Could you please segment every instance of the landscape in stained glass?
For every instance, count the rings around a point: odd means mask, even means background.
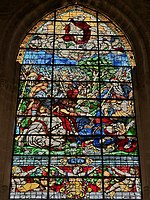
[[[76,4],[55,11],[44,16],[27,34],[20,47],[17,60],[20,64],[20,76],[16,122],[14,140],[14,146],[12,164],[10,199],[103,199],[142,199],[141,194],[141,188],[138,144],[136,130],[134,103],[134,97],[132,75],[132,70],[135,65],[134,55],[130,44],[127,38],[123,32],[117,25],[104,15],[80,5]]]

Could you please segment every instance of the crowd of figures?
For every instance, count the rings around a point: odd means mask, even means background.
[[[60,68],[58,66],[58,73],[55,68],[55,76],[57,81],[52,82],[43,76],[44,72],[39,75],[37,70],[38,66],[32,66],[31,71],[28,71],[28,80],[26,74],[22,68],[22,79],[19,93],[20,99],[18,107],[18,115],[16,129],[15,147],[14,152],[16,156],[16,160],[14,161],[12,185],[13,185],[12,191],[15,192],[17,187],[20,193],[25,193],[31,191],[43,191],[40,198],[46,198],[46,192],[49,187],[51,198],[83,198],[88,196],[93,199],[93,195],[97,195],[97,198],[102,198],[105,191],[105,198],[113,198],[117,195],[121,198],[122,192],[134,193],[140,190],[138,160],[134,165],[130,167],[121,160],[119,166],[116,161],[103,166],[100,156],[114,155],[113,160],[116,156],[131,155],[138,155],[133,103],[133,93],[131,83],[118,81],[120,77],[110,82],[104,82],[100,84],[96,81],[99,78],[95,76],[95,80],[92,80],[88,76],[88,81],[85,81],[79,68],[74,67],[74,76],[67,81],[67,73],[71,68],[63,69],[61,76],[59,72]],[[24,161],[18,167],[17,160],[22,155],[31,156],[45,156],[45,165],[36,164],[36,159],[33,164],[29,163],[27,167]],[[48,167],[49,160],[46,156],[51,154],[50,169]],[[51,176],[49,184],[47,179],[48,175]],[[17,175],[25,178],[15,178]],[[118,74],[123,74],[119,72],[120,68],[118,68]],[[77,81],[81,78],[83,81]],[[97,156],[95,159],[92,155]],[[72,81],[75,77],[76,81]],[[102,189],[104,184],[104,192]]]
[[[99,84],[98,82],[72,81],[66,82],[60,81],[49,83],[41,74],[39,82],[37,73],[32,71],[28,76],[33,79],[31,80],[22,81],[20,85],[20,100],[18,108],[17,134],[18,146],[22,147],[27,146],[49,149],[49,145],[50,145],[52,149],[65,149],[66,141],[71,145],[75,145],[77,149],[83,147],[85,155],[89,153],[85,151],[91,146],[99,152],[103,146],[103,153],[119,152],[136,154],[136,147],[137,149],[135,133],[134,109],[132,100],[133,96],[132,88],[130,83],[113,83]],[[49,135],[51,135],[50,141],[51,145],[49,142]],[[64,76],[61,77],[64,81]]]

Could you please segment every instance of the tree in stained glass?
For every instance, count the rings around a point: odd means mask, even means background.
[[[135,65],[134,55],[131,46],[126,37],[116,24],[103,15],[80,5],[73,5],[55,11],[43,17],[27,34],[20,47],[17,60],[20,64],[20,78],[14,144],[11,179],[10,199],[142,199],[141,194],[141,186],[139,164],[139,156],[136,131],[132,77],[132,70]]]

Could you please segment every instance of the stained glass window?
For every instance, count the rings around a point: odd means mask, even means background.
[[[133,90],[132,71],[135,66],[135,62],[133,52],[131,46],[122,30],[113,22],[108,18],[97,12],[80,5],[72,5],[55,11],[44,16],[27,34],[20,47],[17,60],[20,64],[20,78],[15,132],[11,179],[10,199],[141,199],[141,187],[139,163],[139,155],[136,129]]]

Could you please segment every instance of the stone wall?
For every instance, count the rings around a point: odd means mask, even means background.
[[[28,31],[35,23],[39,19],[46,13],[60,7],[68,4],[74,1],[68,0],[29,0],[31,1],[23,0],[6,0],[0,2],[0,80],[0,136],[0,200],[8,200],[10,174],[12,151],[13,135],[15,123],[15,119],[19,73],[19,66],[15,62],[20,43]],[[149,128],[150,120],[150,58],[149,52],[150,44],[150,0],[80,0],[79,3],[87,5],[89,8],[93,8],[107,15],[119,25],[128,37],[132,45],[135,55],[137,66],[134,71],[134,78],[135,100],[136,106],[137,124],[139,143],[141,163],[142,185],[144,196],[144,200],[150,199],[149,187],[150,187],[150,141],[150,132]]]

